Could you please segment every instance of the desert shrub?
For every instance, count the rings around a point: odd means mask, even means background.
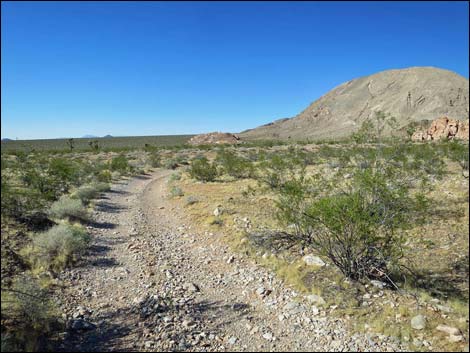
[[[151,167],[158,168],[156,167],[161,167],[162,164],[161,157],[158,152],[154,151],[153,151],[150,153],[149,160]]]
[[[45,199],[50,201],[54,200],[63,192],[62,188],[57,188],[54,182],[49,178],[45,172],[38,168],[36,168],[29,164],[25,164],[23,169],[20,172],[20,179],[25,186],[31,189],[36,190],[42,194]]]
[[[59,271],[74,261],[86,248],[90,240],[90,236],[83,227],[75,225],[59,224],[45,232],[36,234],[32,240],[32,245],[27,251],[29,261],[32,263],[33,267],[52,270]]]
[[[164,167],[167,169],[172,169],[172,170],[176,169],[179,165],[177,161],[178,160],[171,158],[173,159],[167,159],[165,162]]]
[[[2,175],[1,182],[1,212],[2,216],[12,217],[23,212],[23,208],[17,193],[15,189],[7,182]]]
[[[62,192],[67,192],[71,185],[77,185],[80,175],[79,170],[76,164],[69,160],[64,158],[55,158],[51,160],[51,161],[47,170],[48,174],[52,179],[56,185],[56,188],[60,188]]]
[[[77,189],[73,195],[75,196],[73,197],[79,198],[82,202],[86,204],[87,203],[92,199],[97,197],[99,193],[99,192],[95,186],[96,185],[82,185]]]
[[[181,179],[181,174],[177,172],[170,174],[169,180],[170,182],[175,181],[177,181]]]
[[[54,218],[59,219],[79,220],[86,221],[88,217],[87,211],[80,199],[73,199],[68,196],[64,195],[60,197],[60,199],[52,204],[48,212],[50,216]]]
[[[102,170],[97,174],[96,179],[100,182],[108,183],[111,182],[112,178],[112,175],[110,171],[108,170]]]
[[[114,170],[111,174],[112,178],[112,180],[118,180],[121,176],[121,174],[119,172],[115,171]]]
[[[51,201],[56,200],[62,194],[66,192],[73,186],[79,185],[81,177],[81,173],[79,167],[75,162],[62,158],[56,158],[50,159],[43,156],[34,158],[30,158],[27,162],[23,164],[20,173],[20,179],[27,187],[38,191],[43,195],[44,199]]]
[[[2,217],[9,217],[18,221],[19,221],[30,213],[35,211],[40,210],[44,207],[46,201],[41,193],[35,189],[19,188],[13,185],[2,176],[1,185],[1,211]]]
[[[186,155],[177,155],[175,158],[176,163],[179,165],[189,165],[188,158],[187,159]]]
[[[374,117],[365,120],[361,125],[358,131],[352,134],[352,140],[357,143],[366,143],[382,141],[384,140],[384,133],[388,132],[393,135],[394,131],[397,131],[398,126],[397,123],[396,118],[385,112],[381,111],[376,111]]]
[[[307,178],[303,172],[292,176],[277,190],[279,196],[277,201],[278,219],[285,225],[292,225],[297,238],[328,259],[341,270],[344,275],[352,279],[378,278],[388,281],[390,273],[399,271],[399,261],[404,254],[403,243],[404,230],[423,220],[425,212],[429,204],[425,196],[429,186],[426,169],[414,170],[415,162],[421,158],[411,158],[402,144],[388,146],[378,145],[374,148],[358,149],[345,158],[345,168],[351,175],[345,180],[343,170],[329,176],[318,174]],[[369,128],[374,129],[373,121]]]
[[[217,176],[217,169],[215,165],[207,160],[204,156],[203,158],[193,160],[190,167],[189,167],[188,171],[191,177],[197,180],[203,181],[205,182],[214,181]]]
[[[451,141],[443,144],[444,154],[450,159],[454,161],[459,163],[459,164],[463,170],[468,171],[469,169],[469,147],[467,143],[460,142],[456,140]]]
[[[224,173],[236,178],[248,178],[252,176],[253,172],[253,166],[251,162],[243,157],[237,156],[234,152],[222,149],[223,150],[218,151],[217,156],[215,161],[220,165]]]
[[[280,196],[278,202],[278,218],[285,224],[294,224],[297,235],[301,235],[304,242],[326,257],[342,271],[345,276],[356,280],[371,277],[382,277],[396,267],[403,254],[403,230],[411,226],[427,207],[422,193],[411,194],[411,187],[383,171],[369,168],[364,170],[357,169],[350,183],[342,183],[338,180],[334,183],[321,182],[317,183],[312,179],[306,180],[298,179],[287,182],[284,188],[280,189]]]
[[[199,200],[197,197],[192,196],[188,196],[186,199],[186,203],[187,205],[191,205],[196,203],[200,201]]]
[[[181,188],[177,187],[178,186],[173,186],[170,190],[170,195],[173,197],[179,197],[184,196],[184,193]]]
[[[279,153],[273,154],[266,159],[260,162],[255,177],[260,183],[266,185],[272,190],[282,188],[287,180],[305,169],[305,162],[294,153],[289,152],[283,154]]]
[[[119,173],[123,174],[127,173],[130,169],[130,167],[127,159],[124,155],[120,155],[115,157],[111,160],[110,166],[109,166],[111,171],[119,172]]]
[[[97,183],[93,183],[92,185],[97,191],[101,193],[102,192],[107,192],[111,190],[111,187],[109,183],[105,182],[95,182]]]
[[[48,348],[46,344],[48,338],[52,332],[59,329],[60,325],[57,319],[58,312],[54,307],[50,299],[49,293],[40,287],[36,281],[32,278],[23,275],[15,278],[12,287],[6,288],[2,287],[1,299],[2,317],[2,352],[13,351],[43,351]]]

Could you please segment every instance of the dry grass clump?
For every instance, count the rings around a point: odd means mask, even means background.
[[[90,236],[83,227],[77,225],[59,224],[44,232],[36,234],[32,240],[32,244],[25,249],[25,254],[34,269],[50,270],[59,271],[74,261],[86,248],[90,240]]]
[[[72,221],[76,220],[81,221],[85,221],[88,219],[88,215],[87,211],[85,207],[80,199],[74,199],[68,196],[63,195],[60,199],[52,204],[48,212],[51,217],[57,219],[67,219]]]

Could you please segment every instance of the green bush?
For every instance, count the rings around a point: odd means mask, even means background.
[[[203,158],[193,160],[188,170],[191,177],[197,180],[203,181],[205,182],[214,181],[217,176],[217,170],[216,166],[208,161],[204,156]]]
[[[279,196],[277,202],[279,220],[285,225],[293,226],[296,235],[295,239],[302,239],[303,245],[312,247],[321,255],[326,257],[341,270],[344,275],[352,279],[378,278],[385,281],[390,280],[390,274],[398,272],[400,259],[404,256],[403,239],[404,230],[422,221],[429,204],[424,196],[429,189],[428,177],[430,173],[436,173],[433,169],[414,169],[432,155],[440,165],[439,156],[426,150],[421,157],[417,152],[411,157],[406,145],[398,143],[389,145],[378,144],[373,148],[359,148],[349,152],[344,161],[343,168],[331,175],[319,174],[306,178],[304,171],[292,176],[277,190]],[[345,170],[351,175],[344,179]],[[369,127],[374,130],[374,124]]]
[[[443,144],[444,154],[450,159],[456,162],[461,166],[462,170],[467,171],[469,170],[469,147],[467,143],[460,142],[456,140],[451,141]]]
[[[118,172],[122,174],[126,174],[130,169],[130,167],[127,158],[123,155],[118,155],[120,156],[114,157],[111,161],[110,166],[110,170]]]
[[[217,153],[216,161],[221,167],[224,172],[229,175],[236,178],[250,178],[253,174],[253,164],[248,160],[244,158],[237,156],[233,151],[222,150]]]
[[[260,162],[257,171],[255,178],[262,184],[266,185],[273,190],[282,188],[287,180],[288,180],[294,175],[305,169],[305,161],[297,155],[297,153],[288,152],[286,153],[278,153],[270,155],[264,160]]]
[[[64,195],[60,199],[52,204],[48,212],[50,216],[56,219],[68,219],[72,221],[77,220],[84,221],[88,220],[88,216],[87,211],[80,199],[73,199],[68,196]]]
[[[77,165],[71,161],[64,158],[53,158],[50,162],[47,172],[50,177],[55,185],[54,188],[58,189],[62,192],[67,192],[72,185],[77,185],[79,181],[80,173]]]

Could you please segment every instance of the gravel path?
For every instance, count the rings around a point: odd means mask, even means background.
[[[183,210],[173,207],[167,198],[167,178],[173,172],[164,170],[114,185],[112,191],[98,201],[93,217],[95,223],[88,228],[95,238],[91,249],[77,267],[62,274],[64,289],[60,297],[67,322],[67,331],[63,333],[63,343],[58,350],[83,351],[295,351],[396,351],[404,349],[397,342],[380,335],[351,334],[341,320],[331,317],[328,310],[317,308],[312,302],[285,286],[272,274],[240,255],[231,253],[216,234],[194,234]]]

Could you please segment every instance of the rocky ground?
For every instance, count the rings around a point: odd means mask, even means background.
[[[329,314],[335,308],[322,309],[320,303],[323,298],[312,295],[305,297],[286,287],[271,273],[238,254],[233,254],[220,239],[220,234],[197,234],[192,231],[183,210],[174,207],[168,201],[167,180],[172,171],[156,171],[150,175],[134,178],[113,186],[112,191],[98,201],[93,215],[95,223],[88,228],[95,238],[91,249],[78,266],[63,273],[60,279],[64,285],[62,292],[58,294],[68,328],[62,335],[61,351],[154,351],[158,350],[229,351],[398,351],[407,349],[393,339],[380,335],[350,333],[343,322]]]

